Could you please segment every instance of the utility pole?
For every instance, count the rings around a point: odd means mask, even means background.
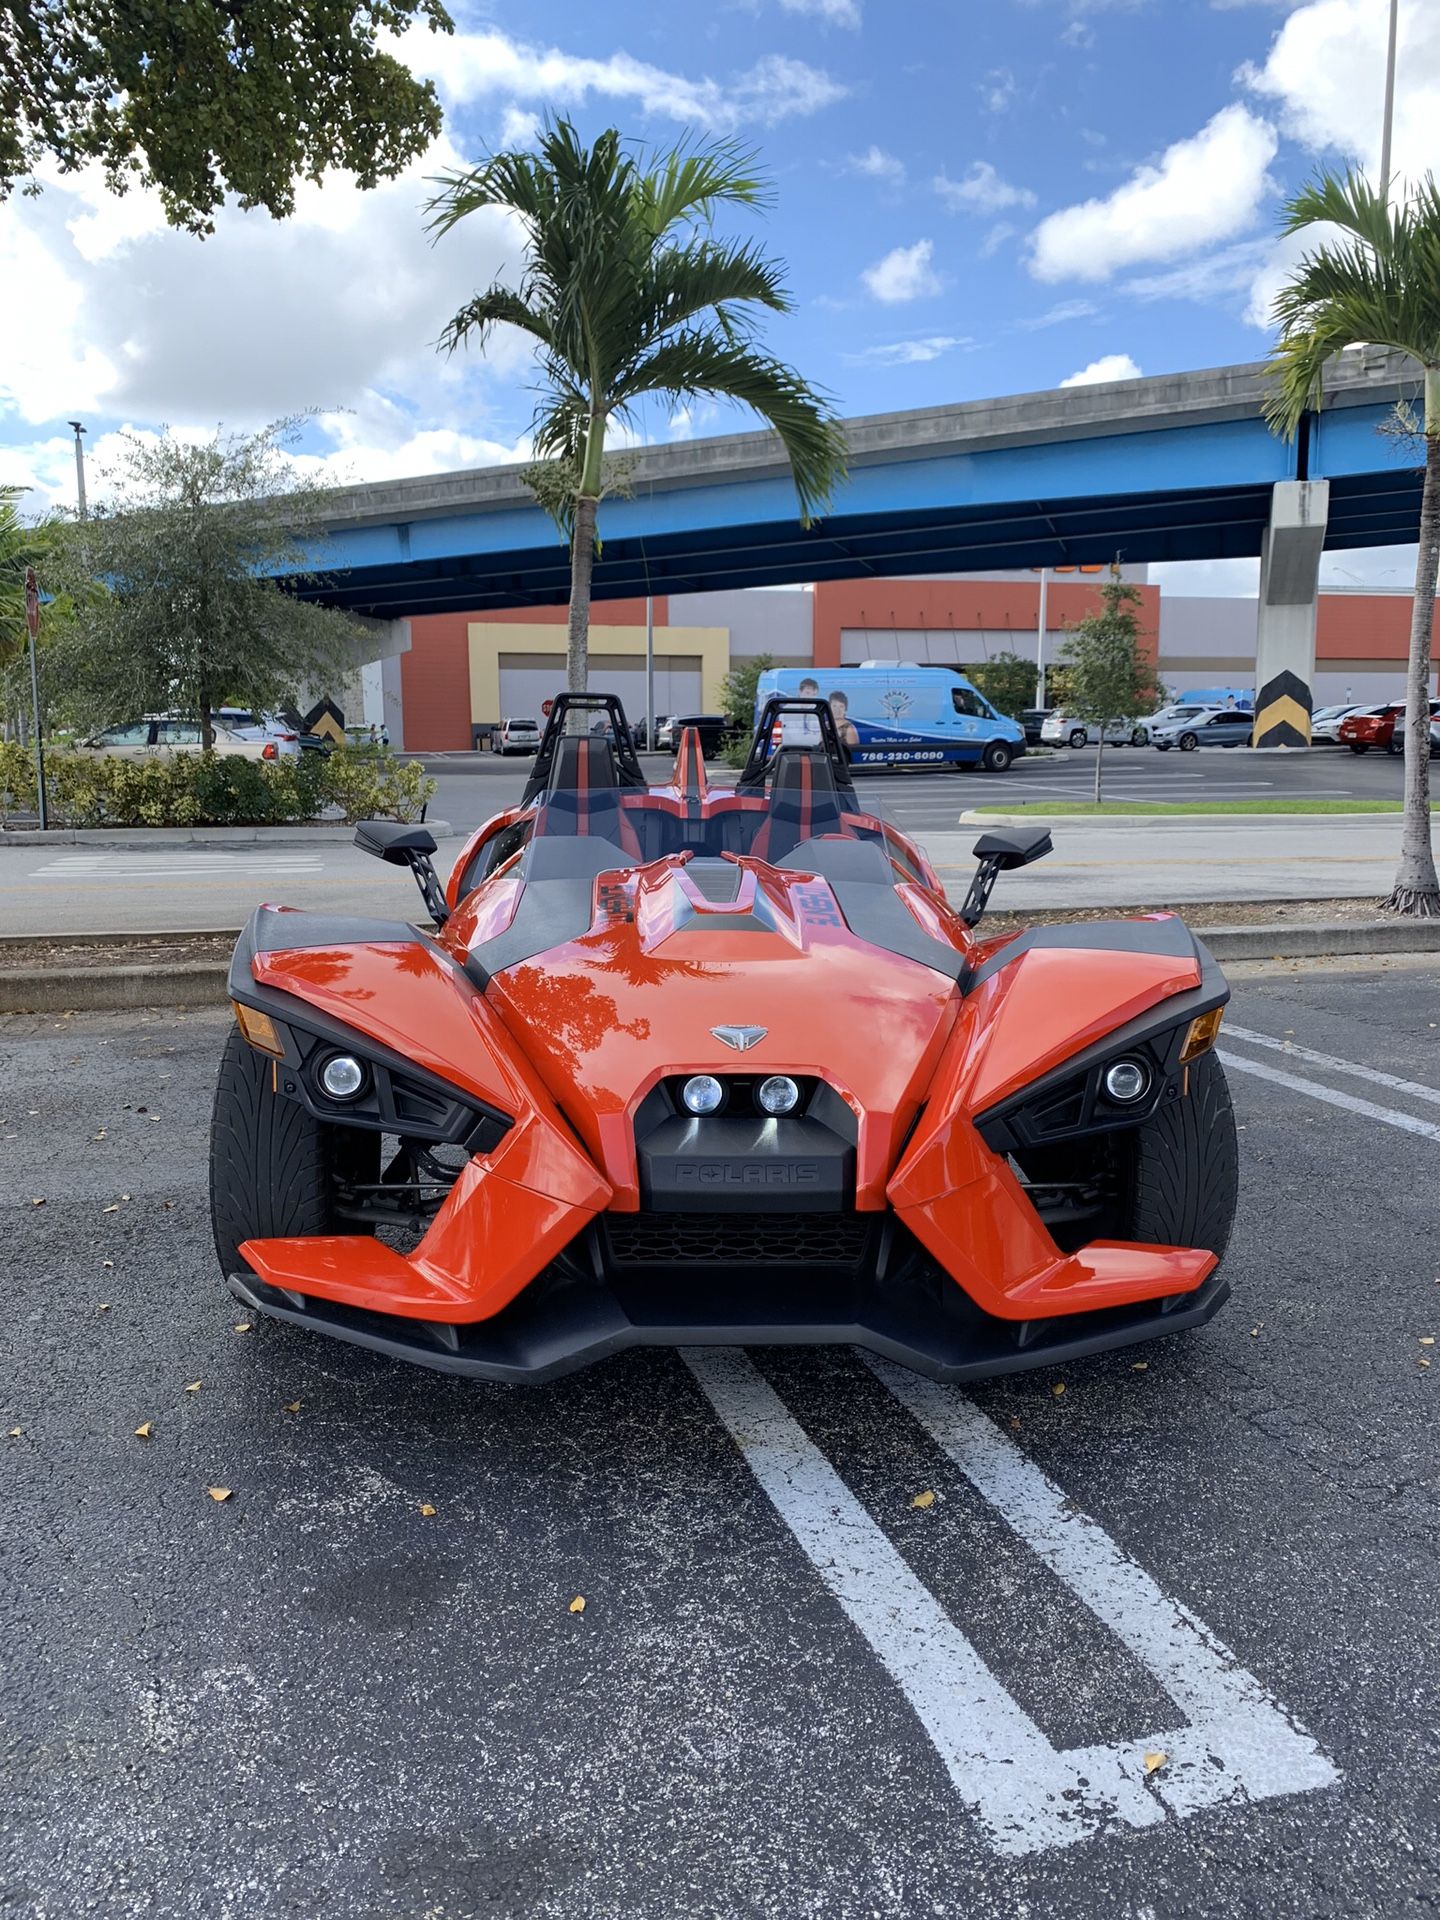
[[[78,515],[82,521],[88,517],[84,456],[82,437],[86,430],[81,422],[74,420],[68,423],[73,431],[76,468]]]
[[[646,751],[655,752],[655,732],[656,722],[654,692],[654,610],[653,596],[646,595]]]
[[[25,571],[24,597],[32,697],[39,828],[44,832],[48,825],[43,744],[43,732],[38,687],[36,652],[40,612],[40,595],[35,568],[29,567]]]
[[[1399,0],[1390,0],[1380,167],[1380,185],[1387,204],[1389,199],[1393,124],[1393,117]]]
[[[1048,568],[1043,566],[1038,569],[1039,575],[1039,604],[1037,628],[1037,673],[1036,706],[1042,708],[1045,704],[1046,673],[1044,653],[1047,622],[1047,604]]]

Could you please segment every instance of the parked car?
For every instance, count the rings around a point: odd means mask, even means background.
[[[1051,710],[1040,726],[1040,738],[1043,743],[1053,745],[1068,745],[1077,749],[1086,746],[1097,731],[1095,724],[1068,716],[1059,710]],[[1112,720],[1103,727],[1105,744],[1142,746],[1146,744],[1145,725],[1138,721]]]
[[[540,731],[537,721],[532,718],[505,718],[493,729],[490,736],[490,751],[502,755],[514,752],[533,754],[537,752],[540,742]]]
[[[1365,710],[1358,703],[1346,702],[1322,707],[1313,712],[1311,718],[1311,744],[1339,744],[1339,725],[1348,715]]]
[[[1391,702],[1380,706],[1359,709],[1342,721],[1338,730],[1339,741],[1353,753],[1362,754],[1374,747],[1395,755],[1402,754],[1404,747],[1403,730],[1404,702]],[[1440,701],[1431,701],[1429,707],[1432,726],[1440,710]]]
[[[78,744],[81,751],[132,759],[176,752],[201,752],[202,738],[199,721],[176,716],[150,716],[139,720],[111,727]],[[281,744],[264,737],[247,739],[219,722],[213,724],[215,753],[273,762],[281,756]],[[298,740],[288,751],[299,752]]]
[[[699,730],[702,752],[707,758],[716,755],[737,732],[727,715],[706,714],[702,715],[675,715],[657,723],[657,748],[674,751],[684,730],[690,726]]]
[[[1022,710],[1016,717],[1024,732],[1026,746],[1035,746],[1042,743],[1042,730],[1044,722],[1056,710],[1048,707]]]
[[[1199,747],[1232,747],[1250,744],[1254,720],[1253,713],[1237,708],[1186,710],[1179,716],[1158,727],[1152,723],[1148,730],[1151,743],[1163,752],[1175,745],[1182,751],[1192,751]]]
[[[247,708],[225,706],[213,710],[212,718],[224,724],[228,730],[243,740],[274,741],[278,755],[297,756],[301,751],[300,732],[280,715]]]

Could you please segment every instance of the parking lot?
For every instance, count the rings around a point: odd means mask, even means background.
[[[0,1023],[6,1461],[6,1816],[0,1823],[0,1910],[50,1920],[74,1915],[423,1917],[904,1916],[1428,1915],[1440,1904],[1435,1586],[1440,1303],[1433,1197],[1440,1160],[1440,997],[1432,961],[1253,968],[1237,983],[1224,1044],[1241,1127],[1243,1192],[1225,1312],[1197,1334],[959,1393],[833,1351],[630,1355],[537,1391],[468,1386],[244,1317],[223,1290],[207,1233],[204,1140],[222,1013],[15,1017]]]

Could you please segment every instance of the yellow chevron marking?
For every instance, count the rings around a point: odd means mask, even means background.
[[[1252,732],[1252,741],[1263,745],[1266,734],[1279,725],[1287,723],[1299,732],[1308,744],[1310,737],[1310,716],[1303,705],[1292,697],[1287,695],[1273,701],[1258,711]]]

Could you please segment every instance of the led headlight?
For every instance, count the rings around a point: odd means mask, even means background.
[[[799,1101],[799,1090],[794,1080],[784,1075],[769,1077],[762,1082],[757,1093],[758,1104],[765,1113],[776,1117],[791,1112]]]
[[[724,1089],[721,1082],[712,1075],[703,1074],[690,1077],[684,1084],[682,1091],[683,1104],[691,1114],[701,1116],[713,1113],[721,1106],[724,1098]]]
[[[1142,1097],[1149,1087],[1150,1077],[1148,1068],[1140,1061],[1125,1059],[1112,1064],[1106,1071],[1104,1077],[1105,1090],[1111,1099],[1124,1104],[1130,1104]]]
[[[337,1053],[328,1057],[320,1068],[319,1079],[324,1091],[337,1100],[353,1099],[365,1086],[366,1074],[363,1064],[351,1054]]]

